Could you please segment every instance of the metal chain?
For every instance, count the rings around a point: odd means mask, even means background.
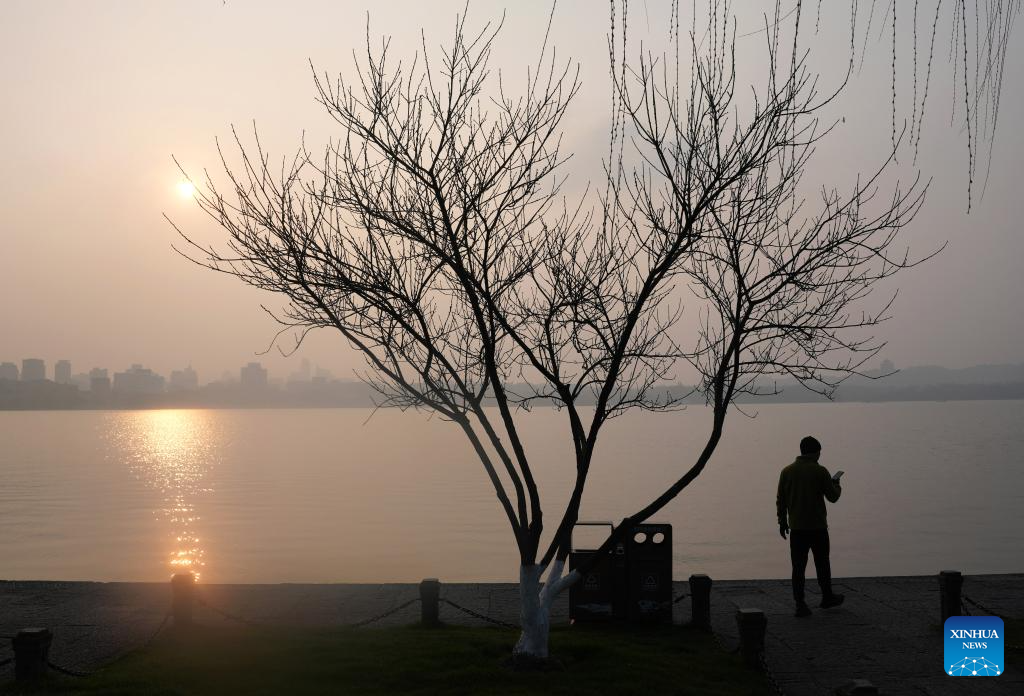
[[[1002,616],[1002,615],[988,607],[975,600],[966,594],[962,594],[961,608],[965,615],[969,616],[973,615],[967,607],[964,600],[987,614],[998,617]],[[1009,644],[1004,647],[1013,650],[1024,650],[1024,645],[1015,645]]]
[[[688,596],[684,593],[676,597],[661,602],[657,605],[657,609],[661,610],[667,607],[672,606],[680,602]]]
[[[65,675],[75,677],[87,677],[94,673],[75,670],[58,665],[46,659],[47,666],[56,671]],[[138,648],[148,647],[157,637],[162,631],[166,625],[172,613],[168,611],[164,616],[160,624],[151,636],[143,643]],[[0,661],[0,668],[14,661],[14,658],[10,658]]]
[[[417,597],[366,620],[348,625],[354,627],[364,626],[381,620],[421,600]],[[222,610],[198,597],[196,602],[225,618],[249,625],[267,625],[262,623],[255,622]],[[46,659],[47,666],[60,673],[74,677],[87,677],[94,673],[75,670],[61,666]],[[160,634],[166,626],[172,614],[168,612],[164,616],[162,620],[154,632],[145,642],[141,644],[140,648],[148,647]],[[13,662],[14,658],[0,660],[0,668]]]
[[[496,619],[462,606],[446,598],[440,599],[454,608],[471,616],[492,624],[506,628],[519,629],[519,625]],[[672,599],[666,600],[658,605],[659,610],[678,603],[685,599],[688,595],[684,593]]]
[[[213,605],[201,598],[196,598],[197,603],[209,609],[215,613],[226,619],[247,625],[254,626],[265,626],[268,625],[264,622],[250,620],[223,610]]]
[[[258,627],[266,627],[270,625],[266,622],[253,620],[231,613],[219,608],[200,598],[197,598],[196,602],[224,618],[233,621],[246,625]],[[355,628],[365,626],[380,621],[421,600],[418,596],[399,605],[390,608],[379,614],[364,620],[348,624],[343,626]]]
[[[979,609],[993,616],[1002,616],[995,611],[976,601],[969,596],[963,593],[962,598]],[[963,605],[963,601],[961,604]]]
[[[777,696],[786,696],[781,686],[776,679],[774,674],[768,665],[764,651],[762,650],[758,656],[760,666],[767,678],[771,687]]]
[[[171,612],[169,610],[164,616],[160,624],[154,632],[140,647],[141,648],[149,647],[165,627],[171,616]]]
[[[86,677],[91,676],[94,672],[86,672],[69,669],[53,663],[47,659],[46,662],[47,666],[56,671],[72,677]]]
[[[502,627],[513,629],[520,629],[518,625],[492,618],[468,608],[462,606],[446,598],[442,598],[441,601],[471,616],[492,624]]]
[[[404,603],[387,610],[382,613],[365,620],[350,624],[346,625],[354,628],[365,626],[382,620],[415,603],[420,601],[420,597],[416,597]]]
[[[658,610],[660,612],[667,608],[671,612],[675,605],[677,604],[688,596],[684,593],[672,599],[664,601],[659,605]],[[674,621],[674,617],[672,620]]]

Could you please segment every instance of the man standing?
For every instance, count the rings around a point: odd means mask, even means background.
[[[834,477],[819,463],[821,444],[813,437],[804,437],[800,443],[800,455],[794,462],[783,469],[780,476],[777,495],[777,510],[780,533],[784,540],[789,532],[792,567],[792,587],[797,617],[810,616],[811,612],[804,598],[805,572],[809,551],[813,553],[817,579],[822,595],[821,608],[831,608],[843,603],[844,595],[832,592],[829,556],[830,545],[826,519],[825,499],[834,504],[841,496],[840,472]]]

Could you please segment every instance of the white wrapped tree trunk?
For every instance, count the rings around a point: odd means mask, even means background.
[[[556,596],[574,581],[578,574],[574,571],[563,578],[564,560],[554,560],[546,582],[542,584],[541,579],[544,568],[538,565],[520,566],[520,609],[521,635],[514,649],[514,655],[546,660],[549,654],[548,647],[550,628],[551,607]]]

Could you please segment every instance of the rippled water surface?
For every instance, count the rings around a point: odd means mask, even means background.
[[[162,580],[187,567],[209,582],[391,582],[437,576],[450,581],[508,581],[518,578],[513,539],[483,470],[455,425],[416,414],[386,411],[334,410],[0,412],[0,579]],[[705,473],[654,519],[673,523],[675,577],[701,572],[720,578],[787,576],[787,549],[777,532],[773,500],[779,469],[790,461],[801,435],[814,434],[824,443],[823,465],[847,471],[842,500],[829,510],[836,575],[916,574],[954,568],[972,572],[1024,572],[1024,401],[931,403],[776,405],[760,407],[754,420],[733,414],[723,442]],[[612,422],[602,435],[582,515],[586,519],[616,519],[644,505],[691,462],[707,434],[708,412],[694,408],[675,414],[632,414]],[[520,417],[552,528],[574,474],[564,414],[539,408]]]

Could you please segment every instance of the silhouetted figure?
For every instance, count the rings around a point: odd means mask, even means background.
[[[805,570],[809,551],[813,553],[816,573],[822,596],[821,608],[830,608],[842,604],[845,596],[832,592],[829,555],[830,546],[826,517],[825,499],[835,504],[842,493],[838,477],[834,477],[818,462],[821,450],[819,440],[809,436],[800,441],[801,454],[794,462],[783,469],[780,476],[777,495],[777,509],[780,533],[784,539],[789,535],[792,569],[792,587],[797,617],[809,616],[812,612],[804,600]]]

